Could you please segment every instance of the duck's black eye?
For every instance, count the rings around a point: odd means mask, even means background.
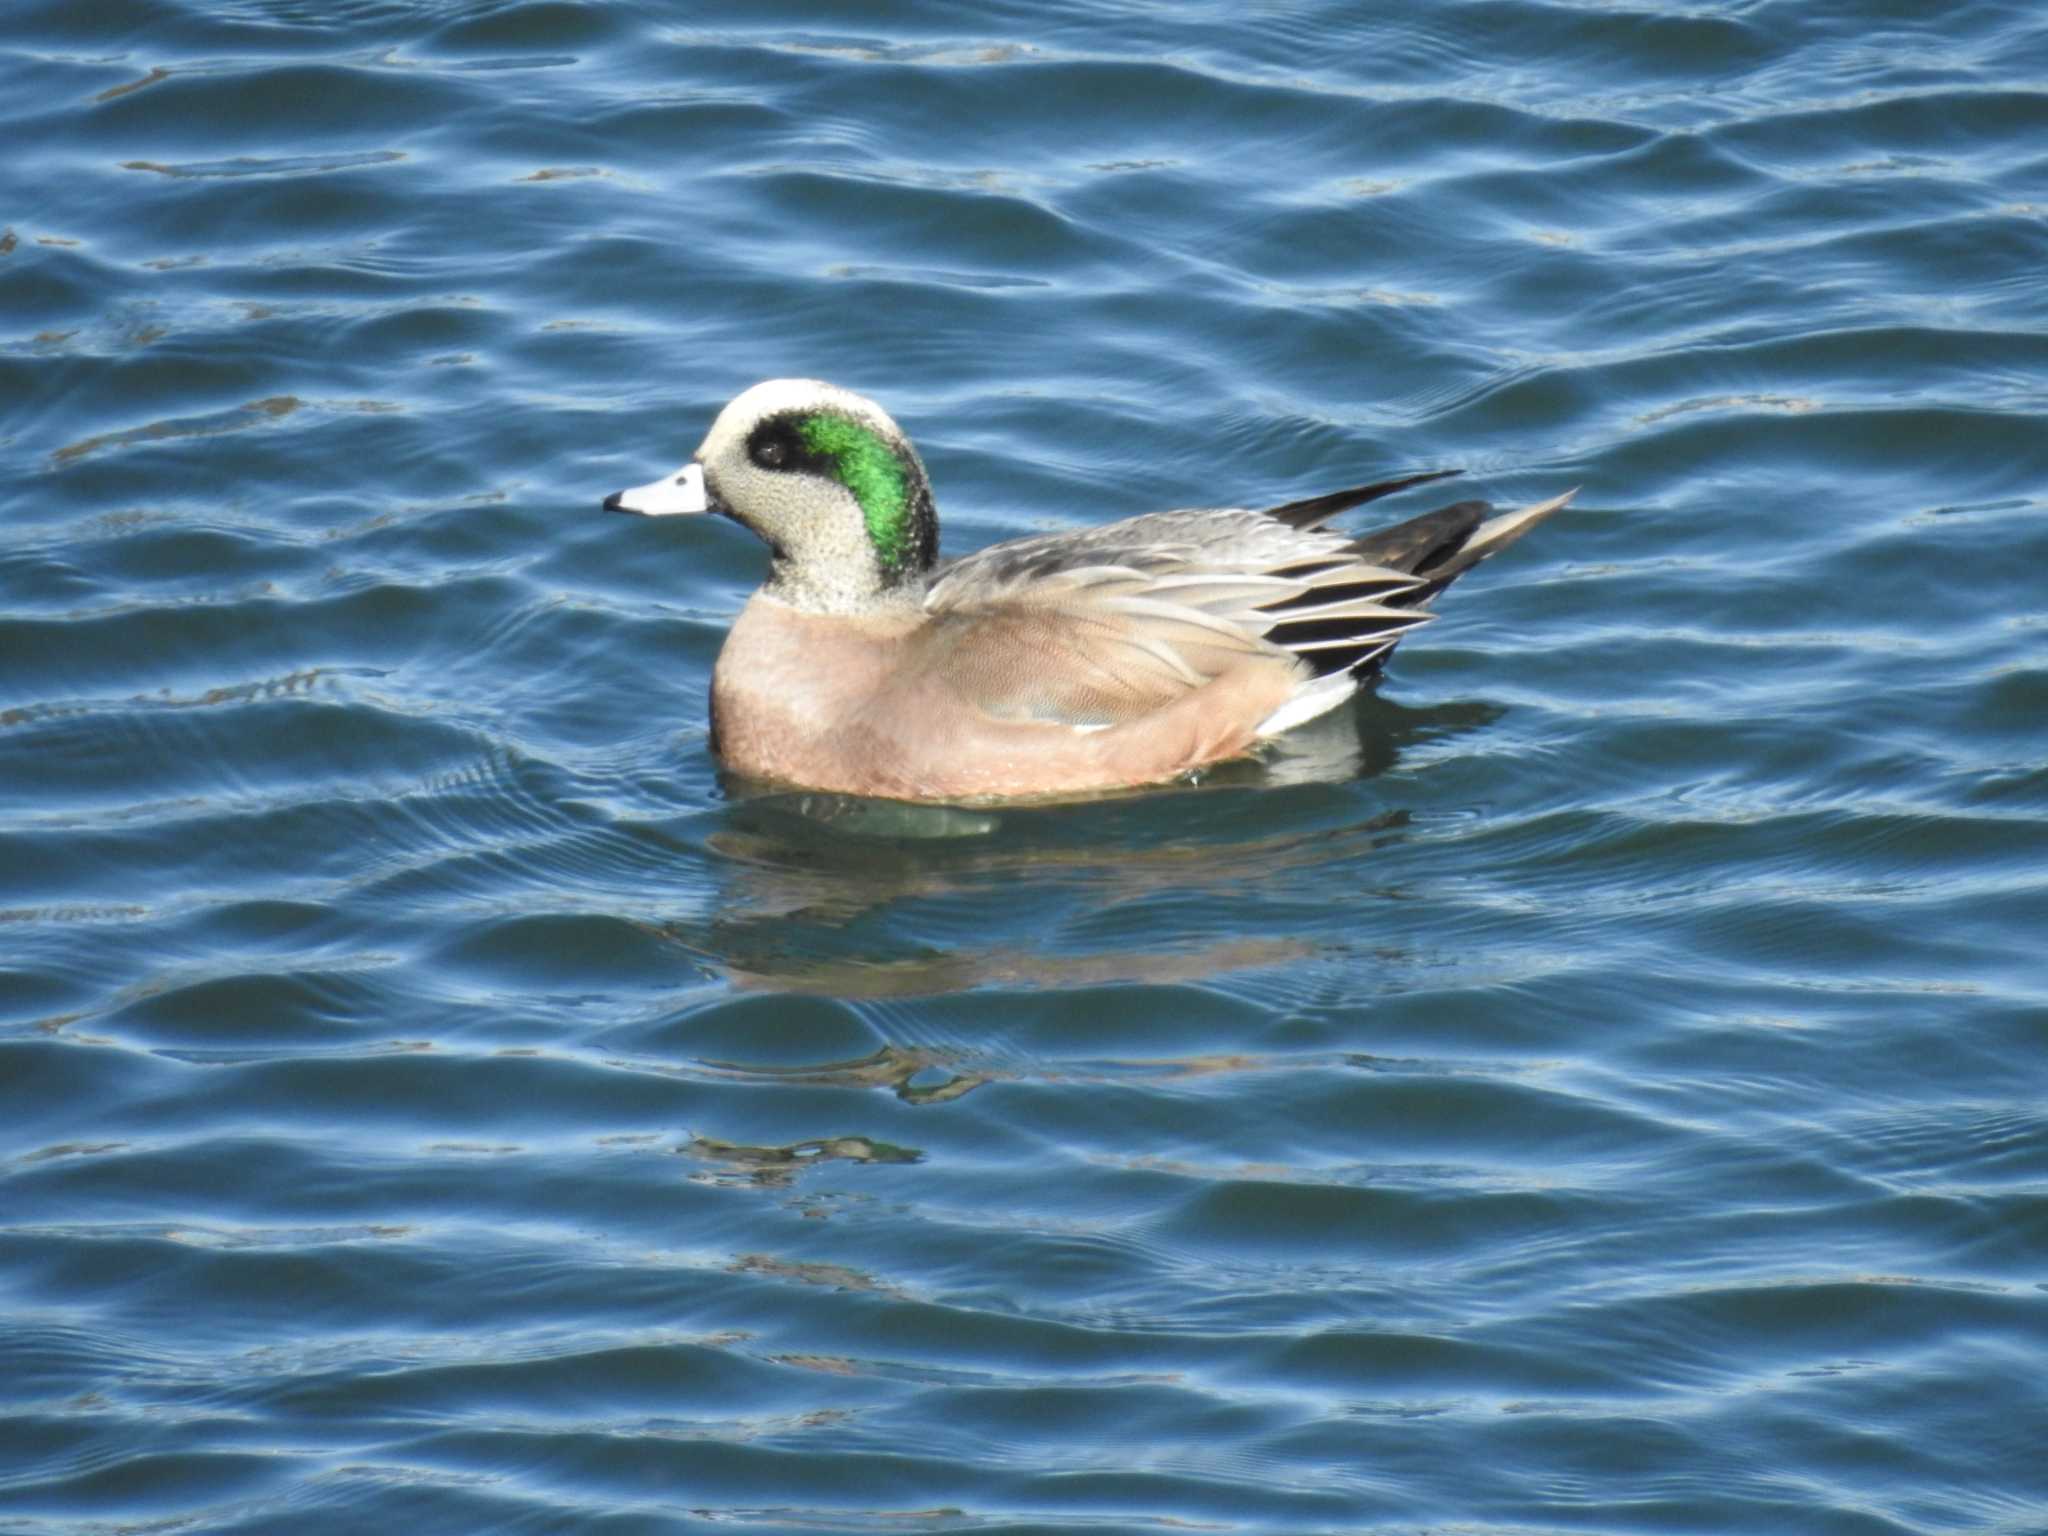
[[[755,463],[763,468],[774,469],[782,467],[786,460],[787,450],[784,441],[774,437],[766,437],[756,441],[753,446],[752,457]]]

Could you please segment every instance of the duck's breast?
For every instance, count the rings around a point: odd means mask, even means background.
[[[745,775],[823,788],[851,788],[846,781],[865,770],[852,756],[843,724],[866,709],[899,662],[901,635],[918,622],[913,618],[853,618],[805,613],[765,593],[754,594],[729,633],[714,670],[711,705],[712,751],[730,768]]]

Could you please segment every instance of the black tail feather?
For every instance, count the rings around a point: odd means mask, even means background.
[[[1415,486],[1459,475],[1463,470],[1449,469],[1422,473],[1288,503],[1266,510],[1265,514],[1298,529],[1314,528],[1343,511]]]
[[[1438,568],[1453,559],[1492,510],[1488,503],[1467,500],[1360,537],[1349,546],[1365,562],[1425,578],[1439,574]]]

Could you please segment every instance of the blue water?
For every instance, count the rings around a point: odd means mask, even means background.
[[[4,1532],[1267,1531],[2026,1533],[2048,1526],[2048,16],[2027,3],[800,4],[725,8],[357,0],[14,0],[0,34],[0,1475]],[[738,389],[792,372],[862,389],[906,424],[933,472],[949,551],[1171,505],[1270,502],[1443,464],[1500,503],[1584,487],[1576,504],[1459,585],[1315,758],[1236,767],[1175,791],[940,818],[721,784],[706,745],[709,667],[764,557],[733,525],[601,517],[600,497],[674,466]]]

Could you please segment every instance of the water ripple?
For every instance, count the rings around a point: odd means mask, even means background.
[[[140,0],[111,15],[32,0],[0,50],[0,123],[32,144],[0,234],[0,453],[15,492],[0,540],[0,1403],[8,1530],[767,1529],[2033,1530],[2048,1507],[2040,1460],[2044,988],[2043,406],[2042,24],[2007,7],[1536,6],[1037,8],[663,19],[536,0]],[[708,671],[762,557],[737,528],[596,517],[598,497],[679,460],[739,387],[776,373],[833,377],[881,397],[917,437],[944,507],[947,550],[1172,505],[1278,501],[1403,467],[1463,467],[1472,494],[1503,502],[1585,484],[1572,511],[1458,588],[1372,697],[1272,756],[1170,791],[1063,806],[922,810],[725,782],[707,755]]]

